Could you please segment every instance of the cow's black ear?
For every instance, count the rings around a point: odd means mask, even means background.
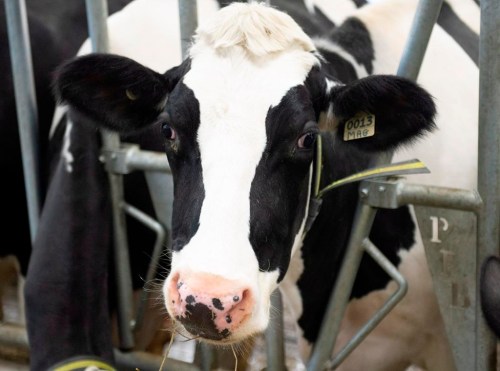
[[[395,76],[383,75],[376,75],[361,79],[350,84],[337,86],[332,89],[330,97],[339,138],[350,145],[354,145],[366,151],[382,151],[389,150],[410,142],[422,136],[435,128],[434,118],[436,111],[432,97],[426,91],[410,80]]]
[[[482,266],[480,281],[480,294],[482,310],[487,322],[497,337],[500,337],[500,258],[493,256],[489,256],[484,262]]]
[[[56,97],[63,103],[67,103],[80,114],[101,126],[124,133],[140,130],[156,122],[166,103],[167,96],[181,77],[181,66],[172,69],[162,75],[128,58],[109,54],[92,54],[71,60],[59,67],[55,74],[54,89]]]

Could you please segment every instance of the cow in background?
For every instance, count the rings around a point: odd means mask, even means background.
[[[368,166],[373,153],[393,147],[432,127],[432,111],[424,92],[402,80],[362,78],[370,74],[395,72],[416,2],[394,0],[368,5],[358,10],[327,34],[321,34],[331,10],[324,2],[275,2],[299,21],[315,16],[323,22],[303,23],[314,44],[285,18],[273,18],[276,22],[264,22],[252,54],[273,61],[264,49],[269,35],[289,35],[298,49],[272,49],[276,56],[305,52],[300,64],[284,57],[290,64],[273,72],[265,82],[277,90],[257,90],[259,72],[265,73],[265,63],[255,71],[250,58],[241,57],[237,62],[256,73],[242,85],[232,83],[242,77],[238,68],[227,65],[219,70],[227,48],[227,56],[234,56],[229,47],[235,43],[222,37],[235,29],[215,23],[201,29],[188,61],[162,75],[124,58],[100,56],[83,58],[62,68],[58,83],[60,95],[74,107],[74,120],[89,119],[126,132],[151,124],[161,126],[176,184],[173,229],[173,267],[165,287],[166,304],[171,315],[178,318],[191,334],[219,343],[235,341],[264,328],[268,318],[268,295],[279,281],[292,307],[304,336],[309,343],[315,340],[351,225],[357,196],[356,186],[337,190],[327,196],[323,210],[304,242],[301,238],[307,199],[307,166],[292,171],[280,157],[287,154],[284,143],[291,143],[290,156],[304,156],[304,163],[309,163],[317,129],[314,120],[340,131],[350,117],[368,106],[382,116],[393,109],[401,120],[401,104],[423,120],[410,131],[401,131],[399,137],[387,127],[381,129],[383,139],[364,139],[352,145],[342,142],[340,135],[324,134],[327,181],[334,180]],[[413,363],[429,369],[454,369],[416,225],[407,207],[395,211],[385,210],[378,214],[370,237],[403,272],[410,282],[410,293],[340,368],[346,369],[403,369]],[[465,53],[463,44],[453,42],[450,23],[468,28],[466,40],[477,38],[474,16],[478,11],[476,4],[450,2],[444,9],[441,24],[434,32],[419,82],[436,97],[440,113],[437,133],[411,150],[427,163],[434,174],[423,182],[472,189],[475,181],[477,142],[477,70],[473,50]],[[344,321],[340,341],[344,341],[376,302],[380,302],[392,288],[390,282],[369,259],[364,259]],[[224,140],[230,121],[235,126],[258,114],[267,118],[263,135],[261,118],[254,122],[262,128],[244,129],[245,139]],[[254,154],[254,172],[241,173],[248,158],[234,165],[233,179],[242,182],[236,189],[226,179],[231,163],[244,154]],[[127,54],[157,71],[160,55],[142,53],[132,47]],[[239,246],[239,252],[225,250],[221,256],[201,249],[207,240],[212,250]],[[248,45],[254,41],[250,32],[238,42]],[[219,229],[233,224],[240,236]],[[213,92],[220,84],[232,92],[227,98],[222,90]],[[248,115],[238,116],[250,102],[253,109]],[[229,156],[223,150],[236,144],[238,148]],[[456,88],[458,74],[463,77],[463,86]],[[246,191],[251,206],[242,206]],[[259,276],[252,284],[242,279],[247,277]],[[205,282],[214,282],[219,290],[213,291]],[[316,49],[328,63],[320,58],[313,62]],[[249,221],[249,233],[244,233],[245,220]],[[266,94],[277,94],[273,99],[265,101]],[[248,149],[249,142],[262,149]],[[240,14],[227,15],[227,22]],[[397,156],[408,158],[408,153],[400,152]],[[239,277],[243,283],[235,284],[234,277]],[[458,121],[462,131],[453,130]],[[274,78],[283,74],[279,85]],[[231,91],[243,86],[249,90]],[[231,70],[232,78],[224,77]],[[233,207],[242,214],[233,214]]]

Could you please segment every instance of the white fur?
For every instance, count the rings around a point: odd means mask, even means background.
[[[353,0],[314,0],[314,5],[319,8],[322,12],[338,26],[351,14],[357,9],[355,4]]]
[[[73,125],[73,122],[69,119],[68,118],[67,122],[64,135],[61,155],[64,160],[66,172],[70,173],[73,171],[73,167],[74,157],[71,151],[70,152],[71,142],[71,133]]]

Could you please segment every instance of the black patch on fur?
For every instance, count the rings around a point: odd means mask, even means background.
[[[217,329],[213,320],[215,315],[205,304],[197,303],[193,305],[191,304],[186,305],[186,315],[177,317],[176,319],[181,322],[187,331],[196,336],[199,336],[208,339],[218,341],[227,338],[230,334],[229,330],[225,329],[220,332]]]
[[[266,126],[267,144],[261,159],[256,169],[255,177],[252,182],[250,194],[250,234],[249,238],[259,263],[260,271],[272,271],[279,267],[280,272],[279,281],[282,279],[288,268],[291,250],[295,236],[305,215],[305,205],[307,200],[308,184],[308,172],[314,150],[298,150],[297,141],[303,133],[318,130],[314,124],[315,116],[308,90],[303,86],[299,86],[292,89],[284,96],[279,105],[270,109],[266,119]]]
[[[202,178],[202,172],[200,151],[197,139],[197,134],[200,123],[199,103],[194,94],[185,84],[179,83],[170,95],[166,109],[165,121],[177,132],[177,139],[173,142],[166,140],[166,151],[173,177],[174,185],[174,197],[172,217],[172,251],[179,251],[186,245],[198,230],[200,213],[205,194]]]
[[[359,8],[367,4],[367,1],[365,0],[352,0],[354,4],[355,4],[357,8]]]
[[[318,50],[327,62],[327,63],[322,65],[334,79],[341,81],[344,83],[350,83],[355,81],[359,78],[352,64],[336,53],[327,51],[318,47]]]
[[[485,260],[482,266],[480,280],[480,295],[482,311],[488,324],[498,338],[500,335],[500,258],[492,256]]]
[[[358,18],[348,18],[328,36],[329,40],[339,45],[350,54],[351,54],[358,63],[364,66],[369,75],[373,73],[373,61],[375,57],[374,53],[373,44],[368,30],[364,24]]]
[[[439,16],[437,20],[438,25],[442,27],[462,48],[477,66],[479,65],[479,36],[472,30],[460,19],[447,2],[443,2]]]

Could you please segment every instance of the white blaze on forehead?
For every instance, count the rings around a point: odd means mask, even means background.
[[[319,62],[311,51],[313,47],[310,40],[290,17],[273,9],[260,5],[234,4],[218,13],[218,18],[198,31],[197,40],[191,51],[191,68],[184,78],[184,82],[193,92],[199,103],[200,111],[200,124],[197,137],[201,155],[202,175],[205,197],[202,205],[198,231],[181,251],[173,254],[173,267],[212,273],[257,284],[263,278],[258,278],[259,266],[249,239],[250,231],[250,192],[256,169],[262,157],[266,144],[266,116],[271,107],[278,105],[289,89],[304,82],[313,65]],[[272,39],[274,34],[281,40]],[[213,35],[221,35],[220,39]]]

